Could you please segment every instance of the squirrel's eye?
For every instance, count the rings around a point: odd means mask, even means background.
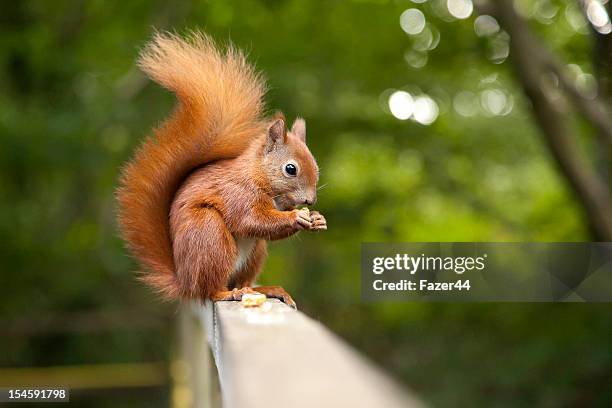
[[[285,165],[284,169],[286,174],[290,176],[296,176],[297,174],[297,168],[295,164],[289,163]]]

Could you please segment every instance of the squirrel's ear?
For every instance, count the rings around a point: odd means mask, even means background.
[[[298,117],[294,122],[291,129],[291,133],[298,137],[305,143],[306,141],[306,124],[304,119]]]
[[[276,144],[284,143],[286,138],[286,130],[285,123],[283,119],[276,119],[270,127],[269,126],[266,145],[266,152],[270,152]]]

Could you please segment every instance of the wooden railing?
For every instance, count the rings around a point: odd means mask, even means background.
[[[276,300],[268,300],[266,305],[258,308],[244,308],[240,302],[223,302],[200,304],[185,304],[182,308],[180,320],[180,352],[171,369],[174,385],[172,398],[175,407],[224,407],[228,408],[288,407],[421,407],[422,403],[397,385],[369,362],[318,322]]]

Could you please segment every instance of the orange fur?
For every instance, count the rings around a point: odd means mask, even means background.
[[[281,239],[303,229],[324,229],[324,219],[321,215],[315,228],[294,206],[303,202],[314,203],[318,170],[305,142],[305,124],[301,119],[295,122],[295,134],[286,131],[284,118],[273,121],[272,126],[262,116],[265,85],[261,77],[246,61],[243,54],[231,46],[221,51],[206,34],[194,32],[185,40],[173,34],[156,34],[140,55],[138,64],[152,79],[176,94],[178,101],[174,112],[140,147],[123,171],[120,186],[117,192],[121,232],[131,251],[147,271],[142,278],[168,299],[210,297],[235,285],[252,283],[265,258],[265,239]],[[289,178],[280,169],[289,158],[301,168],[299,177]],[[247,251],[252,240],[255,250]],[[242,264],[241,254],[247,256]]]

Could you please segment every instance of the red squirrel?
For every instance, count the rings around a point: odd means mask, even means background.
[[[145,269],[142,279],[167,299],[241,300],[243,294],[257,292],[280,299],[295,308],[293,299],[279,286],[252,287],[267,256],[267,241],[286,238],[301,230],[318,231],[327,229],[326,220],[321,214],[298,206],[309,206],[315,204],[319,174],[317,163],[306,145],[306,123],[298,117],[288,131],[282,113],[268,119],[263,115],[265,84],[260,74],[247,62],[243,53],[231,46],[221,50],[206,34],[194,32],[184,39],[175,34],[157,33],[139,55],[138,65],[152,79],[175,94],[178,102],[172,115],[147,138],[124,168],[117,193],[120,231],[130,250]]]

